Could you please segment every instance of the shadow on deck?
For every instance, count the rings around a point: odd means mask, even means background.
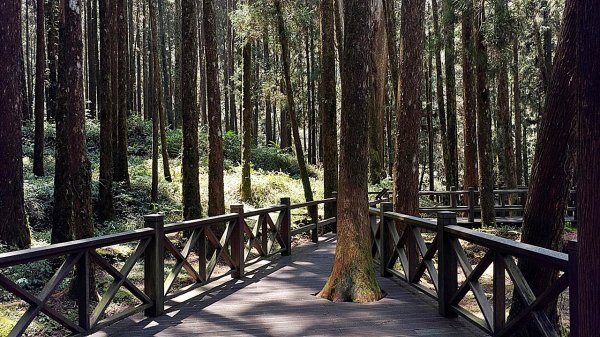
[[[480,331],[459,319],[447,319],[438,315],[436,302],[397,280],[390,278],[379,278],[381,286],[389,294],[383,300],[370,304],[334,303],[312,296],[324,285],[330,272],[335,252],[335,236],[327,236],[317,245],[309,245],[295,250],[292,256],[272,259],[264,266],[237,280],[230,280],[204,294],[168,309],[167,314],[156,318],[146,318],[141,315],[133,316],[108,327],[91,336],[188,336],[199,335],[222,336],[335,336],[486,336]]]

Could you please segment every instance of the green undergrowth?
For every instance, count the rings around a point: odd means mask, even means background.
[[[159,163],[159,201],[155,204],[150,202],[152,130],[151,123],[136,116],[129,119],[128,143],[130,186],[115,182],[113,186],[114,196],[115,217],[111,220],[95,224],[96,236],[139,228],[143,227],[143,215],[159,212],[165,213],[167,223],[182,220],[181,186],[182,182],[181,170],[182,138],[181,130],[167,130],[167,148],[171,170],[172,182],[167,182],[164,178],[162,162]],[[32,174],[34,126],[29,123],[23,126],[24,177],[25,203],[35,247],[49,244],[53,205],[56,132],[55,124],[45,123],[45,151],[44,155],[45,177],[37,177]],[[293,153],[274,147],[258,146],[252,148],[252,199],[245,204],[246,210],[279,204],[279,198],[290,196],[292,203],[304,202],[304,196],[299,174],[298,164]],[[226,213],[231,205],[240,203],[239,187],[241,182],[240,151],[240,137],[231,131],[224,133],[224,182]],[[86,125],[88,155],[92,166],[92,193],[94,205],[97,201],[98,191],[100,132],[98,120],[87,120]],[[200,175],[201,199],[203,214],[206,214],[208,202],[208,137],[206,128],[201,127],[199,135]],[[309,164],[308,169],[315,199],[322,198],[323,194],[322,172],[316,167]]]

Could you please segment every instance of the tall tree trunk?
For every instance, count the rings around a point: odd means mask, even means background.
[[[44,176],[44,137],[45,129],[44,131],[45,101],[46,66],[46,62],[45,16],[45,11],[44,0],[36,0],[37,15],[36,20],[36,33],[37,37],[36,48],[36,69],[35,92],[35,132],[34,143],[33,174],[39,177]]]
[[[499,156],[500,180],[502,185],[514,190],[517,184],[516,179],[515,168],[514,149],[512,137],[512,124],[509,106],[509,91],[508,68],[509,61],[508,56],[508,37],[505,32],[507,27],[511,27],[511,20],[509,12],[507,0],[495,0],[495,28],[496,42],[495,51],[498,62],[497,71],[497,84],[498,126],[497,130],[499,147]]]
[[[441,137],[443,158],[446,188],[449,189],[452,180],[451,171],[451,165],[449,161],[450,156],[449,152],[447,132],[447,125],[444,95],[444,85],[442,73],[442,64],[441,57],[442,37],[439,25],[439,13],[437,0],[432,0],[432,10],[433,14],[435,50],[434,49],[436,64],[436,91],[438,114],[440,125],[440,131]]]
[[[46,103],[47,101],[47,119],[53,122],[56,115],[57,107],[57,73],[58,51],[59,36],[58,31],[58,13],[59,5],[58,7],[59,0],[48,0],[45,14],[47,23],[46,27],[47,31],[47,46],[48,68],[48,86]]]
[[[184,210],[183,214],[185,220],[198,219],[202,215],[199,180],[199,155],[198,142],[199,114],[196,102],[197,94],[198,49],[196,44],[198,40],[197,19],[197,0],[181,0],[181,6],[187,10],[181,12],[181,20],[180,47],[180,78],[180,95],[177,100],[181,110],[182,119],[186,122],[182,124],[183,140],[182,173],[182,198]]]
[[[207,113],[207,89],[205,53],[205,31],[203,27],[204,17],[203,0],[197,0],[198,11],[199,15],[198,27],[199,31],[198,35],[199,57],[199,71],[200,75],[199,80],[199,97],[198,102],[200,109],[200,118],[202,125],[206,125],[208,120]],[[227,100],[225,103],[227,104]],[[227,119],[225,122],[227,123]]]
[[[369,180],[371,184],[378,184],[385,175],[384,160],[384,118],[386,91],[388,58],[387,43],[386,20],[382,0],[374,0],[381,2],[376,5],[382,11],[377,11],[373,17],[373,21],[374,27],[372,41],[372,54],[371,61],[373,71],[371,73],[371,88],[372,92],[370,96],[369,113]]]
[[[253,84],[252,77],[252,42],[248,38],[242,48],[243,60],[243,99],[242,122],[242,138],[241,151],[242,157],[241,200],[244,201],[250,201],[252,198],[250,165],[251,163],[252,129],[252,88]]]
[[[295,107],[293,90],[292,87],[290,66],[291,68],[290,53],[288,43],[288,38],[284,23],[284,22],[280,0],[273,0],[277,18],[278,33],[282,51],[282,56],[285,86],[288,105],[287,109],[293,136],[294,145],[304,192],[304,194],[306,201],[313,201],[313,193],[310,184],[300,137]]]
[[[372,26],[371,15],[373,3],[369,1],[345,1],[344,14],[346,25],[341,77],[342,83],[342,100],[340,174],[338,204],[338,231],[336,253],[332,273],[318,296],[335,301],[370,302],[379,300],[382,296],[372,260],[367,192],[368,188],[368,164],[364,159],[368,157],[368,114],[370,78],[370,65]]]
[[[24,95],[23,102],[23,120],[31,120],[33,115],[32,106],[33,94],[32,87],[31,64],[30,49],[31,51],[30,42],[30,1],[25,0],[25,15],[24,20],[26,29],[25,32],[25,53],[20,55],[24,61],[25,72],[24,70],[23,75],[23,82],[25,85],[26,90],[23,91]],[[22,47],[21,49],[22,53],[23,51]]]
[[[333,196],[333,192],[337,191],[338,187],[338,155],[337,132],[337,118],[336,67],[335,44],[335,32],[334,19],[335,13],[332,0],[320,0],[320,11],[321,43],[320,47],[321,57],[321,79],[319,88],[320,105],[322,119],[323,163],[324,197],[328,198]],[[337,213],[335,204],[325,204],[325,218],[335,217]]]
[[[477,158],[477,143],[476,120],[476,94],[475,71],[473,56],[474,52],[473,29],[473,22],[474,18],[472,1],[466,1],[463,9],[462,18],[462,32],[463,56],[462,60],[463,80],[463,96],[464,118],[464,181],[463,188],[478,187]]]
[[[476,16],[478,18],[475,31],[476,41],[475,55],[476,59],[476,78],[477,104],[476,119],[478,159],[479,186],[482,224],[486,226],[495,226],[495,211],[494,206],[495,200],[493,191],[494,185],[492,139],[490,99],[490,93],[487,82],[488,70],[488,59],[484,28],[485,20],[485,11],[484,0],[480,0]]]
[[[515,162],[516,167],[515,172],[518,186],[523,184],[523,142],[526,141],[522,136],[523,129],[522,124],[521,97],[520,91],[519,56],[519,35],[517,30],[515,30],[513,40],[513,65],[512,69],[513,75],[513,109],[515,124],[515,153],[516,157]]]
[[[97,1],[93,0],[89,0],[87,3],[87,12],[88,16],[87,25],[87,53],[88,75],[88,94],[87,99],[89,102],[90,115],[96,117],[97,113],[97,103],[98,67],[98,44]]]
[[[22,45],[20,11],[21,2],[12,0],[0,0],[0,54],[0,88],[0,112],[0,162],[0,187],[0,240],[4,243],[22,248],[30,247],[31,241],[24,205],[23,172],[22,127],[22,116],[23,94],[21,90],[22,60],[19,56]]]
[[[94,235],[91,193],[91,165],[88,159],[85,134],[85,116],[83,78],[83,50],[81,20],[81,1],[74,0],[69,2],[61,2],[61,7],[58,85],[59,94],[58,99],[58,108],[56,118],[56,159],[53,224],[51,241],[55,243],[90,237]]]
[[[600,262],[596,256],[600,248],[598,237],[599,233],[600,205],[598,201],[598,187],[600,183],[600,114],[600,98],[598,94],[600,90],[600,40],[598,35],[600,19],[599,10],[600,3],[596,0],[581,0],[576,2],[578,7],[576,58],[577,56],[578,101],[579,137],[578,141],[577,206],[579,230],[579,256],[578,281],[579,295],[578,302],[579,323],[578,336],[591,336],[597,334],[600,329],[600,324],[596,314],[600,311],[600,290],[596,281],[600,271]]]
[[[540,123],[532,169],[530,185],[524,216],[521,242],[560,251],[563,243],[564,214],[566,207],[570,184],[573,172],[573,159],[575,144],[576,112],[573,108],[576,104],[576,85],[571,79],[577,66],[572,55],[575,48],[577,13],[577,3],[581,0],[568,0],[566,4],[563,24],[554,66]],[[519,260],[519,268],[536,296],[544,292],[558,276],[557,271],[547,269],[532,261]],[[515,315],[522,309],[523,304],[518,296],[514,296],[510,314]],[[551,320],[557,322],[556,300],[548,306]],[[531,324],[523,335],[536,336],[540,333],[534,324]],[[581,202],[578,193],[578,217]],[[585,223],[578,219],[578,223]]]
[[[167,28],[165,22],[167,20],[166,16],[165,3],[166,0],[159,0],[158,5],[159,41],[160,54],[161,58],[159,62],[161,67],[162,81],[162,94],[164,98],[163,108],[165,117],[168,117],[168,123],[172,128],[174,125],[174,117],[172,93],[171,78],[169,55],[170,50],[167,45],[169,40],[167,32]],[[166,119],[164,125],[168,125]]]
[[[273,128],[272,107],[271,94],[271,90],[270,88],[266,90],[265,97],[265,138],[267,146],[271,146],[270,145],[275,142],[272,128]],[[270,74],[271,70],[271,59],[269,45],[269,31],[266,27],[263,32],[263,50],[264,70],[266,74]]]
[[[100,166],[99,189],[99,199],[97,212],[100,220],[101,221],[111,218],[114,212],[113,205],[113,194],[112,190],[113,176],[112,126],[113,122],[112,98],[111,91],[112,86],[116,84],[116,80],[111,79],[111,69],[112,65],[116,60],[112,60],[110,27],[111,21],[110,14],[112,5],[114,0],[108,0],[99,2],[100,30],[100,60],[99,85],[102,90],[98,90],[99,106],[100,132]]]
[[[156,204],[158,200],[158,165],[159,147],[160,109],[163,99],[161,89],[160,68],[158,60],[158,30],[157,32],[156,2],[161,0],[150,0],[149,5],[150,46],[149,63],[149,88],[152,116],[152,164],[151,201]]]
[[[175,58],[174,81],[173,91],[174,93],[174,109],[175,121],[174,128],[182,128],[183,120],[182,101],[185,97],[181,90],[188,90],[182,87],[182,76],[185,76],[182,72],[182,62],[184,62],[182,58],[182,49],[186,47],[182,43],[183,39],[182,24],[183,16],[187,14],[185,12],[186,11],[193,10],[196,14],[197,12],[196,0],[192,3],[188,2],[189,8],[181,7],[183,0],[176,0],[175,3],[175,37]],[[196,51],[192,53],[197,59],[197,38],[193,40],[187,40]],[[198,36],[197,24],[193,24],[196,31],[194,36]],[[197,64],[198,60],[193,61],[196,65],[193,69],[197,73]],[[198,107],[194,104],[194,110]],[[196,73],[190,74],[194,77]],[[181,8],[185,8],[184,12]],[[195,84],[193,88],[197,88]],[[193,97],[193,101],[197,100]],[[196,17],[193,19],[197,21]]]
[[[449,176],[451,180],[448,182],[449,186],[458,186],[458,166],[457,143],[457,125],[456,96],[455,45],[454,41],[455,35],[455,24],[456,18],[455,9],[456,5],[454,0],[442,0],[443,21],[444,25],[443,30],[445,64],[446,84],[447,132],[442,135],[447,135],[448,149],[448,157],[450,173]]]
[[[117,133],[112,135],[116,140],[116,147],[114,157],[114,180],[122,182],[129,187],[128,155],[127,151],[128,147],[127,123],[128,115],[128,105],[129,97],[128,93],[129,81],[129,69],[128,71],[129,60],[127,25],[127,0],[117,0],[118,4],[117,12],[118,18],[118,79],[116,79],[118,90],[118,109],[116,118],[112,123],[116,123],[116,129],[113,125],[113,129]]]
[[[237,134],[237,110],[235,90],[235,84],[231,77],[235,71],[235,59],[234,54],[235,45],[233,27],[229,15],[227,15],[226,25],[227,29],[226,36],[227,50],[228,56],[227,54],[228,65],[227,63],[229,77],[227,79],[227,88],[229,101],[225,103],[229,105],[229,120],[225,122],[228,126],[227,130],[234,130]],[[227,0],[228,10],[228,14],[236,9],[235,0]]]
[[[428,56],[426,78],[426,96],[427,118],[428,147],[429,191],[435,191],[435,167],[434,160],[435,162],[434,154],[435,138],[433,120],[433,88],[432,84],[433,78],[433,63],[431,50],[428,47]],[[427,44],[429,47],[431,40],[431,33],[429,31]]]
[[[218,55],[216,35],[216,18],[214,10],[213,0],[204,0],[204,28],[207,75],[208,120],[209,132],[209,203],[208,216],[224,214],[225,210],[224,199],[223,157],[223,147],[221,117],[221,106],[219,80]]]
[[[394,177],[394,208],[396,212],[412,215],[418,215],[419,168],[418,163],[420,122],[422,114],[421,93],[423,74],[422,64],[424,44],[423,39],[425,2],[417,0],[403,0],[401,10],[401,35],[403,39],[400,50],[399,85],[397,96],[397,106],[396,119],[397,129],[395,146]]]

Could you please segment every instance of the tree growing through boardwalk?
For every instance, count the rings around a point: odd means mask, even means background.
[[[323,163],[324,197],[327,198],[332,197],[333,192],[337,191],[338,175],[338,154],[337,133],[336,84],[336,66],[335,45],[334,10],[332,0],[321,0],[320,4],[321,54],[321,77],[319,89],[320,91],[320,104],[319,104],[322,126]],[[325,206],[325,218],[336,217],[335,204],[330,203]]]
[[[198,13],[197,6],[197,0],[182,0],[181,5],[185,9],[181,14],[181,68],[180,72],[181,78],[180,93],[181,97],[177,100],[181,108],[183,141],[182,172],[182,191],[183,215],[186,220],[201,218],[201,212],[199,178],[199,159],[198,142],[199,114],[197,102],[197,82],[198,60],[198,49],[196,44],[198,40],[197,17]]]
[[[481,212],[482,223],[486,226],[495,226],[495,221],[494,196],[493,189],[494,185],[493,164],[492,138],[490,102],[490,93],[487,82],[488,70],[488,62],[487,47],[485,39],[485,11],[484,0],[481,0],[478,6],[476,15],[477,19],[476,26],[476,45],[475,49],[476,65],[476,80],[477,100],[476,121],[477,135],[478,165],[480,196]]]
[[[600,98],[598,94],[600,90],[600,0],[577,0],[576,43],[576,49],[577,66],[576,70],[577,88],[577,116],[579,123],[577,159],[578,163],[577,178],[579,238],[579,299],[578,313],[580,314],[578,336],[589,336],[596,335],[600,329],[600,321],[597,316],[600,311],[600,289],[597,284],[597,280],[600,273],[600,260],[597,255],[600,248],[599,234],[600,204],[598,200],[598,188],[600,181]]]
[[[413,0],[404,0],[401,6],[401,35],[403,39],[400,50],[399,86],[397,96],[397,106],[396,119],[398,132],[396,133],[395,150],[396,154],[394,164],[394,203],[395,211],[411,215],[418,215],[418,192],[419,175],[418,160],[420,121],[422,113],[421,94],[421,85],[423,78],[422,62],[424,46],[423,37],[425,5],[423,1]]]
[[[545,106],[541,119],[524,216],[521,241],[526,243],[559,251],[562,249],[564,217],[573,169],[574,141],[576,123],[575,96],[576,89],[571,79],[575,70],[575,59],[572,55],[575,45],[575,23],[577,19],[576,4],[579,0],[568,0],[566,4],[562,31],[556,54],[555,62],[548,88]],[[536,296],[545,291],[558,277],[557,272],[543,268],[533,261],[521,260],[519,264],[519,268]],[[523,303],[516,293],[510,315],[516,315],[522,309]],[[549,307],[549,316],[556,324],[558,319],[555,300]],[[536,336],[540,333],[532,323],[522,335]]]
[[[21,248],[27,248],[31,242],[24,206],[23,173],[23,152],[21,142],[22,107],[23,103],[21,84],[22,58],[19,57],[22,46],[20,12],[21,1],[9,0],[0,0],[0,61],[0,112],[0,183],[0,233],[0,241]]]
[[[51,239],[53,243],[69,241],[75,239],[91,237],[94,232],[92,218],[91,187],[91,165],[88,159],[85,134],[85,118],[83,80],[83,49],[81,19],[81,1],[73,0],[61,3],[59,59],[58,67],[59,71],[58,81],[59,91],[56,118],[56,158],[53,219]]]
[[[368,162],[364,159],[368,158],[368,119],[370,63],[372,24],[373,3],[368,1],[346,0],[344,4],[344,49],[342,53],[342,70],[341,74],[342,96],[340,170],[338,204],[338,231],[335,261],[330,277],[318,296],[334,301],[371,302],[379,299],[383,296],[376,277],[371,252],[370,229],[368,223]]]
[[[212,0],[204,0],[204,21],[203,25],[204,29],[206,64],[208,111],[209,139],[209,207],[208,212],[209,216],[222,214],[225,212],[224,199],[223,156],[223,140],[221,121],[221,109],[219,79],[218,54],[216,34],[216,18]]]

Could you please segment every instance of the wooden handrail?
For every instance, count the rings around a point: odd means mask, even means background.
[[[374,261],[379,264],[382,276],[396,276],[428,295],[438,299],[439,314],[446,317],[454,317],[460,315],[492,336],[503,336],[512,334],[529,324],[528,316],[535,315],[535,323],[545,335],[557,334],[545,314],[546,305],[556,299],[565,289],[569,288],[571,308],[575,308],[577,301],[577,269],[576,242],[569,243],[569,255],[558,252],[476,231],[456,225],[456,213],[448,212],[438,212],[438,222],[383,210],[391,210],[391,204],[383,203],[381,209],[370,207],[369,212],[374,243],[373,247]],[[526,259],[563,273],[561,277],[544,292],[535,296],[517,266],[515,259]],[[524,308],[521,313],[508,323],[504,320],[507,302],[505,296],[506,283],[505,272],[510,276],[515,290],[524,297]],[[487,252],[474,268],[459,240],[483,247]],[[482,289],[479,280],[487,269],[493,265],[493,295],[491,305]],[[484,319],[479,318],[460,304],[469,290],[472,292]],[[577,326],[577,311],[572,309],[570,313],[571,326]],[[459,288],[457,272],[459,266],[466,278]],[[421,231],[429,232],[431,241],[427,244]],[[430,282],[434,289],[423,286],[422,282]],[[434,261],[437,253],[437,265]],[[397,269],[400,264],[401,270]]]
[[[33,310],[27,311],[13,330],[11,335],[21,336],[38,313],[44,313],[59,324],[75,333],[88,333],[142,311],[148,316],[154,317],[164,313],[165,301],[182,293],[206,284],[221,277],[212,275],[218,260],[222,259],[231,268],[230,275],[235,278],[243,277],[246,265],[276,254],[288,255],[292,253],[291,236],[311,230],[313,242],[318,242],[318,229],[336,221],[336,217],[318,221],[317,205],[336,202],[336,197],[292,205],[289,198],[281,198],[279,205],[244,212],[244,205],[233,205],[229,214],[169,224],[164,224],[164,215],[159,214],[144,216],[145,228],[120,233],[0,254],[0,269],[37,261],[65,257],[65,261],[52,278],[52,282],[46,286],[43,296],[39,297],[19,286],[15,282],[0,274],[0,287],[29,304]],[[73,269],[77,274],[75,287],[79,313],[76,323],[48,306],[50,292],[69,275]],[[93,268],[104,270],[115,279],[94,309],[90,313],[90,275]],[[137,247],[119,271],[95,250],[96,249],[126,243],[137,243]],[[107,308],[114,300],[118,289],[123,286],[142,303],[112,316],[106,317]],[[309,208],[311,224],[292,231],[291,226],[291,209]],[[144,286],[142,291],[128,278],[138,260],[144,260]],[[209,243],[213,249],[212,258],[200,255],[199,264],[194,266],[187,260],[192,251],[205,252]],[[194,283],[179,289],[174,282],[181,272],[189,273]],[[186,232],[186,241],[181,251],[170,239],[171,234]],[[165,270],[165,252],[174,257],[175,265]],[[217,237],[216,227],[226,224],[223,236]],[[258,217],[254,226],[250,228],[247,219]],[[255,257],[249,253],[253,249],[259,254]],[[273,213],[277,213],[277,218],[271,218]]]

